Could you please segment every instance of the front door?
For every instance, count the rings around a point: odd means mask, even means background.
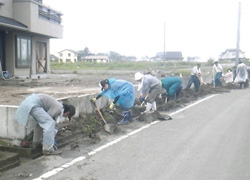
[[[42,42],[36,42],[36,70],[37,74],[44,73],[48,72],[47,71],[47,48],[46,43]]]

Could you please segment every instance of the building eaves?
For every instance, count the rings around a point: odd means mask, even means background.
[[[28,27],[25,25],[13,19],[1,16],[0,17],[0,27],[2,26],[10,28],[17,29],[28,30]]]
[[[68,49],[64,49],[64,50],[57,52],[60,53],[66,51],[67,51],[71,52],[75,54],[79,54],[80,53],[74,50]]]

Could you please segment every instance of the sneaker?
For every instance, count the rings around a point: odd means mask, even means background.
[[[63,151],[57,150],[50,151],[44,150],[43,153],[43,155],[60,155],[62,152]]]

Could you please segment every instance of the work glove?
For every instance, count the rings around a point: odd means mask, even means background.
[[[92,98],[90,101],[93,103],[96,102],[97,99],[96,98]]]
[[[109,109],[113,110],[111,109],[113,109],[115,104],[113,103],[112,102],[109,106]]]

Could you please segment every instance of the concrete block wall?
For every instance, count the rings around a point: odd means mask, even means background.
[[[14,106],[0,105],[0,112],[1,116],[0,121],[1,124],[0,129],[0,138],[2,138],[12,140],[18,139],[20,140],[22,139],[31,132],[35,122],[33,118],[30,115],[30,118],[29,123],[27,127],[25,127],[17,122],[15,119],[15,114],[18,107],[19,106]],[[88,95],[84,95],[71,97],[56,99],[59,101],[67,104],[71,104],[75,106],[76,108],[76,112],[74,116],[74,118],[84,117],[83,116],[84,114],[93,113],[95,112],[95,107],[90,103],[91,98],[95,97],[98,95],[96,94],[86,94]],[[109,101],[107,98],[102,97],[95,102],[100,109],[108,105]],[[67,118],[63,119],[67,121]]]

